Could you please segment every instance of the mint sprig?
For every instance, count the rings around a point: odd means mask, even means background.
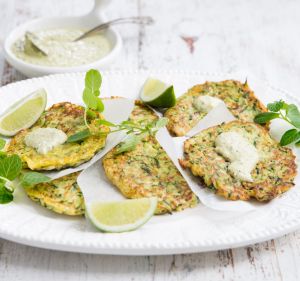
[[[254,119],[255,122],[259,124],[265,124],[270,121],[276,119],[281,119],[285,121],[294,127],[294,128],[287,131],[283,134],[280,141],[280,145],[284,146],[292,143],[297,142],[295,143],[298,147],[300,144],[300,114],[299,110],[296,105],[292,104],[288,104],[281,100],[273,102],[267,105],[269,112],[262,113],[257,115]]]
[[[88,116],[90,119],[94,119],[98,116],[94,112],[104,112],[104,106],[101,99],[99,97],[100,93],[100,89],[102,82],[102,78],[100,73],[96,70],[92,69],[87,72],[85,78],[85,89],[84,87],[82,98],[85,105],[84,120],[86,127],[85,129],[72,135],[67,138],[67,143],[79,143],[83,141],[87,138],[93,135],[101,136],[120,131],[125,131],[128,136],[117,148],[116,153],[121,153],[127,151],[133,150],[136,146],[142,139],[148,135],[153,135],[160,128],[166,125],[167,121],[167,118],[161,118],[156,121],[146,124],[145,120],[140,122],[124,121],[119,124],[114,124],[106,120],[97,120],[95,124],[107,126],[113,129],[109,132],[102,132],[99,126],[99,130],[91,129],[88,123],[87,118]]]
[[[14,154],[10,156],[5,153],[4,151],[0,151],[1,152],[0,163],[0,204],[5,204],[11,202],[13,199],[13,193],[18,184],[18,183],[25,187],[31,186],[38,183],[50,181],[51,179],[44,175],[37,172],[22,172],[22,162],[19,156]],[[0,139],[0,150],[5,147],[5,141],[2,139]]]

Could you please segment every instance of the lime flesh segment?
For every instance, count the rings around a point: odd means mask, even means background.
[[[174,87],[166,84],[160,80],[156,79],[149,78],[145,82],[140,95],[142,101],[147,104],[156,107],[164,108],[168,108],[174,106],[176,103],[176,99],[174,91]]]
[[[11,106],[0,116],[0,134],[7,136],[12,136],[21,130],[31,127],[38,119],[41,115],[45,109],[47,102],[47,92],[43,89],[39,89],[24,98]]]
[[[95,202],[90,204],[87,208],[87,212],[86,214],[95,227],[104,232],[121,232],[130,231],[136,229],[141,226],[149,220],[153,215],[156,209],[157,203],[157,198],[142,198],[138,199],[130,199],[122,201],[110,202]]]

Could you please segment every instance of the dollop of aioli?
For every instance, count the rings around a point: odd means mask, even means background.
[[[62,131],[58,129],[54,128],[38,128],[29,133],[25,138],[25,144],[28,146],[35,148],[39,154],[46,154],[54,148],[59,145],[63,144],[67,139],[67,135]]]
[[[216,139],[216,151],[231,162],[229,166],[229,170],[233,176],[243,181],[254,182],[250,172],[254,169],[260,158],[257,150],[254,145],[250,143],[247,139],[240,134],[236,132],[224,132],[219,135]]]
[[[205,95],[204,96],[200,96],[195,99],[194,98],[193,105],[198,111],[207,113],[211,110],[217,106],[221,103],[222,103],[222,100],[219,99],[211,96]]]

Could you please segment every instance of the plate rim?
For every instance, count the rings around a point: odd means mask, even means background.
[[[242,235],[237,236],[233,239],[227,239],[225,240],[219,239],[219,243],[208,243],[209,240],[204,243],[195,243],[191,241],[174,242],[170,243],[161,242],[145,244],[133,243],[121,244],[116,243],[112,244],[107,242],[99,243],[96,245],[92,243],[65,243],[61,241],[47,241],[44,239],[35,239],[27,235],[18,234],[3,230],[0,222],[0,237],[7,240],[30,246],[48,249],[64,251],[97,254],[124,255],[162,255],[186,253],[207,252],[217,250],[221,250],[240,247],[269,240],[280,237],[288,233],[298,230],[300,227],[300,216],[292,218],[284,228],[281,225],[272,227],[269,231],[261,231],[250,237],[251,235],[244,239]],[[175,75],[183,74],[184,75],[199,75],[203,77],[233,76],[242,74],[238,72],[230,73],[194,71],[174,70],[158,70],[152,69],[150,70],[105,70],[101,71],[103,75],[133,75],[153,73],[157,73]],[[18,81],[0,87],[0,91],[6,89],[27,83],[34,83],[35,81],[50,80],[59,77],[70,77],[83,76],[85,72],[76,72],[74,73],[69,73],[55,74]],[[275,91],[279,92],[288,97],[300,103],[300,99],[295,95],[279,87],[277,87],[265,80],[256,79]],[[240,241],[237,237],[241,238]]]

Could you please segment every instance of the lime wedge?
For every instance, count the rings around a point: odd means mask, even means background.
[[[174,89],[172,85],[168,85],[158,79],[148,78],[144,84],[140,94],[140,97],[143,102],[154,107],[167,108],[174,106],[176,103],[176,98],[174,93]]]
[[[157,198],[152,197],[150,198],[128,199],[128,200],[112,202],[95,202],[90,204],[87,208],[86,214],[95,227],[104,232],[121,232],[130,231],[136,229],[141,226],[149,220],[153,215],[156,209],[157,203]]]
[[[47,101],[47,92],[43,89],[39,89],[22,99],[17,102],[8,108],[0,117],[0,134],[7,136],[12,136],[21,130],[28,128],[34,124],[43,112],[45,109]]]

